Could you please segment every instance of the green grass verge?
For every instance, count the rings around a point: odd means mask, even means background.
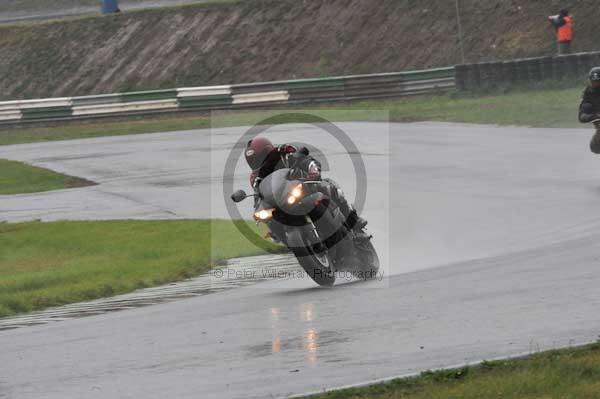
[[[32,166],[19,162],[0,159],[0,195],[41,192],[62,189],[87,186],[94,184],[84,179],[61,174],[45,169]]]
[[[380,121],[386,119],[385,113],[377,111],[386,111],[391,121],[397,122],[416,121],[439,121],[543,127],[581,127],[577,120],[577,110],[583,86],[570,84],[566,87],[540,87],[491,93],[461,94],[454,92],[443,94],[411,97],[389,100],[375,100],[325,104],[313,107],[309,111],[333,121]],[[130,134],[161,132],[213,127],[225,127],[251,125],[272,112],[252,111],[233,111],[213,114],[212,118],[208,115],[176,115],[160,118],[150,118],[117,122],[69,123],[63,126],[46,127],[0,128],[0,145],[81,138]],[[280,111],[289,110],[303,110],[299,107],[278,107],[273,109]],[[286,123],[290,121],[282,119],[280,123]]]
[[[579,348],[551,351],[537,354],[521,359],[486,362],[479,366],[433,372],[426,372],[415,378],[399,379],[365,388],[347,389],[310,397],[316,399],[447,399],[451,398],[462,399],[549,399],[553,398],[568,399],[591,399],[600,398],[600,344],[594,344]]]
[[[184,220],[180,221],[115,221],[31,223],[14,224],[0,223],[0,317],[71,303],[130,292],[139,288],[154,286],[183,279],[206,272],[218,261],[234,257],[255,255],[265,253],[247,241],[230,221],[214,221]],[[266,242],[267,248],[278,249],[273,245]]]

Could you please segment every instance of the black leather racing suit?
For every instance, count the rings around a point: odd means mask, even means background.
[[[588,86],[584,91],[581,103],[579,109],[579,121],[582,123],[587,123],[600,118],[600,88],[595,88]],[[596,132],[592,138],[590,144],[590,148],[593,153],[600,154],[600,124],[596,124]]]

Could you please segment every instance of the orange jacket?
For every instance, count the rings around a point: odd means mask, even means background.
[[[564,16],[565,23],[563,26],[559,27],[557,31],[558,41],[561,42],[572,41],[573,39],[573,18],[570,16],[566,16],[565,18]]]

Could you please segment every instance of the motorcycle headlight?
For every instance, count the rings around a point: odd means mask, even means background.
[[[296,197],[294,198],[299,199],[303,194],[303,186],[302,184],[298,184],[291,192],[291,196]]]
[[[300,184],[293,188],[288,197],[287,201],[289,205],[292,205],[298,201],[303,195],[303,186],[304,185]]]
[[[274,210],[276,210],[273,208],[271,209],[265,209],[255,212],[254,215],[255,219],[263,221],[267,220],[272,219]]]

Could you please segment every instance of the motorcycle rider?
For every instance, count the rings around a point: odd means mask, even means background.
[[[321,178],[321,166],[319,162],[309,155],[309,150],[305,147],[298,149],[294,146],[289,144],[284,144],[276,147],[267,137],[258,136],[248,142],[245,152],[246,161],[251,169],[250,182],[256,192],[262,180],[275,171],[284,168],[293,169],[299,180],[321,181],[319,190],[325,193],[337,204],[346,220],[347,227],[358,232],[367,225],[367,221],[359,216],[353,206],[349,204],[340,188],[333,180]]]
[[[600,119],[600,67],[593,67],[589,73],[589,84],[584,91],[582,100],[579,109],[579,121],[582,123],[588,123]],[[592,138],[590,144],[591,151],[596,154],[600,154],[600,123],[595,123],[596,128],[596,132]]]

